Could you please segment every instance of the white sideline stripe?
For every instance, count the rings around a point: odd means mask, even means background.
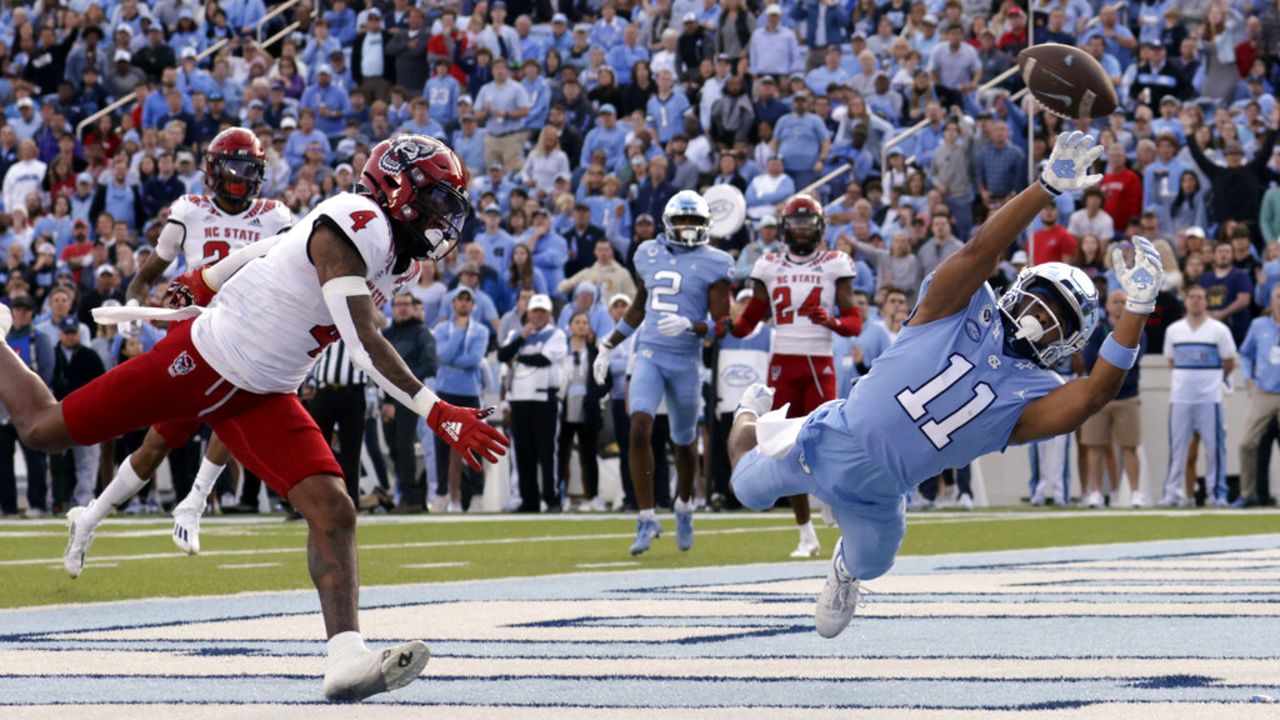
[[[463,658],[439,657],[426,666],[425,675],[475,677],[576,675],[593,678],[621,675],[703,676],[807,680],[841,678],[899,678],[940,679],[977,677],[995,679],[1129,677],[1143,678],[1182,674],[1210,675],[1226,684],[1269,686],[1280,673],[1280,659],[1162,659],[1125,658],[1080,660],[960,657],[939,659],[878,658],[871,662],[853,657],[811,658],[800,661],[781,661],[775,658],[500,658]],[[228,674],[228,657],[207,657],[172,651],[124,650],[25,651],[0,649],[0,677],[60,676],[71,666],[80,674],[141,677],[183,675],[206,676]],[[321,668],[308,657],[245,655],[234,658],[234,673],[246,676],[285,674],[321,675]]]
[[[509,538],[498,538],[482,540],[428,541],[408,543],[363,544],[358,547],[359,551],[388,550],[488,545],[613,540],[634,540],[634,532],[623,533]],[[255,549],[202,551],[200,557],[221,557],[303,552],[304,548],[295,546],[284,548],[263,548]],[[739,528],[716,530],[703,530],[698,532],[698,536],[717,535],[731,535],[767,532],[795,532],[794,525],[786,526],[754,528]],[[120,561],[168,559],[182,556],[177,552],[108,556],[103,556],[99,560]],[[27,559],[0,561],[0,567],[60,563],[62,558]]]
[[[282,562],[266,562],[263,563],[229,564],[218,564],[218,569],[230,570],[249,569],[253,569],[284,566]]]
[[[113,562],[85,562],[85,568],[89,569],[108,568],[113,568],[118,567],[118,564]],[[54,565],[47,565],[48,569],[65,571],[65,567],[62,563]]]
[[[178,715],[185,720],[224,720],[228,718],[270,718],[277,720],[399,720],[406,717],[438,717],[453,720],[635,720],[638,716],[650,720],[885,720],[955,720],[958,711],[951,709],[871,708],[867,709],[717,708],[562,708],[434,705],[429,708],[410,708],[394,705],[394,696],[385,704],[339,705],[210,705],[167,704],[115,706],[109,705],[44,705],[4,707],[5,720],[171,720]],[[1132,704],[1103,702],[1082,707],[1034,711],[965,709],[961,715],[967,720],[1093,720],[1100,717],[1110,720],[1205,720],[1208,712],[1204,703],[1154,703]],[[1230,705],[1231,720],[1275,720],[1275,705],[1245,703]]]
[[[429,569],[446,568],[461,567],[469,565],[469,561],[462,561],[458,562],[443,562],[429,563],[407,564],[401,565],[402,568],[409,569]]]
[[[640,561],[619,561],[615,562],[585,563],[576,564],[577,568],[589,569],[596,568],[621,567],[628,567],[641,565]]]

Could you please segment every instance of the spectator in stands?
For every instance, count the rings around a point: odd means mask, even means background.
[[[796,192],[795,182],[785,171],[783,158],[776,152],[769,156],[766,166],[766,172],[756,176],[749,184],[745,196],[748,208],[748,215],[758,220],[767,215],[775,214],[776,207]]]
[[[636,286],[629,272],[615,261],[614,248],[608,240],[602,237],[596,240],[594,248],[595,263],[560,282],[556,288],[559,293],[566,294],[585,283],[590,283],[600,289],[602,295],[610,298],[620,293],[632,298],[636,292]]]
[[[55,365],[50,386],[55,398],[61,401],[73,392],[105,373],[105,367],[96,352],[82,342],[82,333],[86,330],[73,315],[67,314],[57,322],[58,339],[59,345],[55,353]],[[74,445],[66,452],[73,458],[75,479],[74,489],[54,487],[55,501],[62,500],[61,506],[69,499],[74,499],[76,505],[85,506],[93,500],[96,490],[100,448],[96,445],[90,446]]]
[[[782,9],[777,3],[768,5],[765,11],[765,26],[757,27],[751,35],[749,52],[750,64],[749,71],[751,75],[769,74],[780,77],[803,71],[804,63],[801,49],[794,33],[781,25]]]
[[[1206,289],[1208,317],[1226,323],[1234,338],[1239,337],[1237,344],[1243,341],[1250,325],[1250,305],[1253,293],[1252,280],[1248,273],[1233,266],[1234,256],[1231,241],[1221,240],[1214,245],[1212,268],[1200,276],[1199,284]]]
[[[1048,262],[1064,262],[1071,263],[1075,261],[1078,249],[1077,240],[1067,229],[1058,224],[1058,207],[1051,203],[1040,212],[1042,227],[1033,233],[1029,246],[1031,258],[1031,264],[1036,265]]]
[[[1271,444],[1268,429],[1280,414],[1280,350],[1280,287],[1273,287],[1266,314],[1253,320],[1240,351],[1241,366],[1249,396],[1250,408],[1244,436],[1240,448],[1240,492],[1232,507],[1244,507],[1262,504],[1264,496],[1260,491],[1258,479],[1268,477],[1267,467],[1259,464],[1259,448],[1262,443]]]
[[[1006,123],[996,120],[988,124],[989,141],[976,157],[977,167],[976,173],[978,188],[984,204],[990,207],[994,199],[1004,198],[1021,190],[1026,184],[1026,156],[1022,150],[1009,142],[1009,129]]]
[[[383,405],[382,418],[391,422],[387,435],[392,451],[400,499],[393,512],[421,513],[426,507],[426,489],[423,476],[418,473],[414,446],[419,418],[416,414],[392,398],[387,398]],[[392,300],[392,324],[382,333],[389,340],[415,377],[424,382],[436,376],[438,363],[435,337],[415,312],[414,295],[403,291]]]
[[[917,250],[923,276],[927,276],[934,271],[941,262],[961,248],[964,244],[954,236],[950,218],[938,210],[946,208],[935,208],[934,214],[931,220],[931,234],[928,240],[922,245]],[[886,317],[886,323],[891,319]]]
[[[1104,195],[1104,208],[1112,220],[1114,228],[1118,231],[1128,227],[1130,220],[1138,218],[1142,210],[1142,200],[1143,194],[1141,177],[1128,166],[1124,148],[1118,143],[1113,143],[1107,149],[1107,169],[1098,188]]]
[[[483,383],[481,366],[492,330],[489,323],[473,318],[472,313],[475,307],[474,289],[465,284],[460,284],[448,297],[453,311],[452,318],[437,325],[434,332],[439,362],[439,372],[436,390],[441,399],[457,406],[479,408]],[[464,510],[462,491],[462,458],[441,439],[436,437],[437,478],[447,479],[447,511],[460,512]],[[438,484],[436,491],[437,499],[446,494]]]
[[[406,28],[401,32],[392,34],[385,46],[385,55],[394,58],[393,72],[396,83],[404,88],[410,97],[417,97],[421,95],[430,74],[427,52],[427,47],[430,36],[429,30],[425,27],[425,14],[421,8],[415,7],[408,11]]]
[[[20,447],[27,470],[28,518],[39,518],[48,512],[46,475],[47,463],[45,454],[32,449],[19,440],[17,431],[10,423],[7,411],[0,404],[0,516],[18,514],[15,469],[15,451]],[[13,297],[9,302],[13,320],[6,342],[22,359],[26,365],[39,374],[47,384],[53,379],[55,345],[49,336],[37,332],[33,326],[35,304],[30,296]]]
[[[817,179],[825,164],[830,145],[829,133],[822,119],[809,112],[810,96],[803,90],[792,95],[792,112],[780,118],[775,126],[772,147],[775,153],[782,156],[785,169],[797,188],[804,188]]]
[[[591,368],[597,353],[596,338],[588,312],[579,310],[572,314],[568,327],[569,339],[567,355],[559,362],[562,394],[558,443],[558,476],[560,487],[566,488],[566,502],[570,471],[570,457],[576,438],[584,497],[583,509],[600,512],[606,509],[602,500],[598,498],[599,482],[597,439],[601,422],[600,401],[608,392],[608,386],[597,385]],[[607,328],[612,331],[611,319]]]
[[[510,387],[507,393],[511,416],[510,423],[520,486],[521,512],[540,512],[539,501],[544,502],[548,510],[559,511],[560,501],[555,472],[555,458],[557,422],[557,403],[561,372],[560,363],[568,351],[565,332],[551,323],[552,302],[548,296],[538,293],[530,299],[523,326],[518,330],[512,330],[499,350],[498,357],[501,362],[512,362]]]
[[[1081,428],[1080,441],[1086,450],[1087,464],[1082,491],[1084,496],[1101,504],[1103,465],[1109,469],[1110,485],[1107,489],[1108,507],[1116,507],[1118,502],[1119,477],[1114,461],[1114,446],[1120,446],[1124,472],[1129,481],[1130,507],[1139,508],[1146,505],[1146,500],[1140,489],[1140,468],[1137,447],[1142,441],[1141,400],[1138,396],[1141,366],[1137,364],[1129,371],[1119,392],[1100,412],[1090,417]],[[1104,340],[1119,320],[1124,308],[1125,296],[1122,290],[1109,292],[1105,305],[1106,317],[1101,321],[1081,354],[1083,371],[1091,372],[1097,361]],[[1139,338],[1139,353],[1146,353],[1146,339],[1144,335]]]
[[[1256,232],[1266,168],[1276,142],[1276,127],[1280,120],[1280,104],[1272,110],[1268,131],[1264,134],[1253,159],[1248,164],[1244,163],[1244,147],[1237,141],[1228,142],[1224,148],[1226,167],[1219,165],[1205,156],[1204,150],[1194,136],[1187,139],[1187,146],[1197,166],[1208,179],[1213,192],[1211,214],[1217,221],[1235,220],[1247,223]]]

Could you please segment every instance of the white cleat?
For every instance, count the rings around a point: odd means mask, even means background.
[[[81,517],[87,508],[81,507],[75,507],[67,513],[69,539],[64,554],[64,567],[68,575],[74,579],[79,577],[83,570],[85,562],[85,555],[93,542],[95,529],[80,521]]]
[[[972,495],[966,493],[960,496],[955,505],[960,509],[966,511],[971,511],[975,509],[975,503]]]
[[[198,555],[200,551],[200,520],[204,510],[204,503],[198,508],[192,507],[180,502],[173,510],[174,526],[172,534],[173,541],[178,548],[188,555]]]
[[[411,683],[421,674],[429,659],[429,649],[424,641],[411,641],[381,652],[367,651],[349,656],[331,664],[326,671],[323,685],[325,697],[331,701],[353,702],[362,700],[373,695],[398,689]]]
[[[797,547],[790,555],[791,558],[802,559],[817,558],[821,552],[821,547],[820,543],[816,538],[802,538]]]
[[[734,413],[735,421],[740,414],[747,413],[759,417],[769,412],[773,407],[775,391],[763,383],[754,383],[745,390]]]
[[[1145,507],[1147,503],[1144,496],[1141,492],[1135,492],[1131,494],[1130,503],[1130,507],[1136,509]]]
[[[825,638],[834,638],[844,630],[852,619],[861,596],[860,583],[845,570],[842,554],[843,537],[836,544],[831,566],[823,589],[818,599],[815,614],[815,624],[818,634]]]

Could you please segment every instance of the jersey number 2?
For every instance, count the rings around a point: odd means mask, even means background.
[[[682,285],[682,276],[679,272],[668,270],[664,270],[654,273],[654,279],[659,282],[670,282],[670,285],[658,286],[652,288],[650,306],[652,310],[671,313],[679,313],[679,307],[676,303],[668,301],[664,298],[678,296]]]
[[[952,354],[949,359],[949,366],[918,388],[907,388],[897,394],[896,399],[913,421],[917,421],[926,415],[926,406],[965,377],[974,369],[974,365],[959,354]],[[941,450],[951,443],[953,434],[977,416],[994,402],[995,394],[991,386],[984,382],[978,382],[973,389],[974,396],[964,405],[948,416],[939,420],[931,418],[919,427],[937,449]]]
[[[204,259],[207,264],[213,264],[227,257],[230,253],[230,246],[228,242],[224,241],[209,241],[204,244]]]
[[[797,310],[792,310],[791,288],[787,286],[779,286],[774,289],[773,295],[775,321],[777,325],[793,324],[796,314],[806,318],[812,311],[821,307],[821,287],[814,287],[804,301]]]

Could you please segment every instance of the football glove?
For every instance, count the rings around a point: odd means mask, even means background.
[[[675,337],[690,331],[694,323],[687,318],[673,313],[664,313],[659,319],[657,325],[658,331],[663,335],[669,337]]]
[[[1103,176],[1099,174],[1088,174],[1091,167],[1103,151],[1102,145],[1097,144],[1093,136],[1077,131],[1059,134],[1052,153],[1041,174],[1040,183],[1051,194],[1056,196],[1066,192],[1085,189],[1100,182]]]
[[[610,368],[610,358],[614,347],[601,343],[598,348],[598,353],[596,358],[593,363],[593,374],[597,385],[603,386],[607,379]]]
[[[1156,298],[1162,286],[1164,273],[1162,261],[1159,253],[1151,241],[1141,236],[1132,237],[1134,256],[1132,264],[1125,262],[1123,250],[1117,247],[1112,250],[1112,263],[1118,279],[1126,295],[1126,311],[1145,315],[1154,312]]]
[[[207,284],[201,269],[193,269],[179,276],[170,283],[166,291],[165,302],[166,306],[173,309],[178,309],[192,305],[207,306],[217,292]]]
[[[505,455],[510,442],[502,433],[485,421],[495,410],[494,406],[481,409],[458,407],[438,399],[426,418],[427,425],[434,433],[460,454],[469,467],[478,472],[483,472],[482,461],[497,463],[499,456]]]

